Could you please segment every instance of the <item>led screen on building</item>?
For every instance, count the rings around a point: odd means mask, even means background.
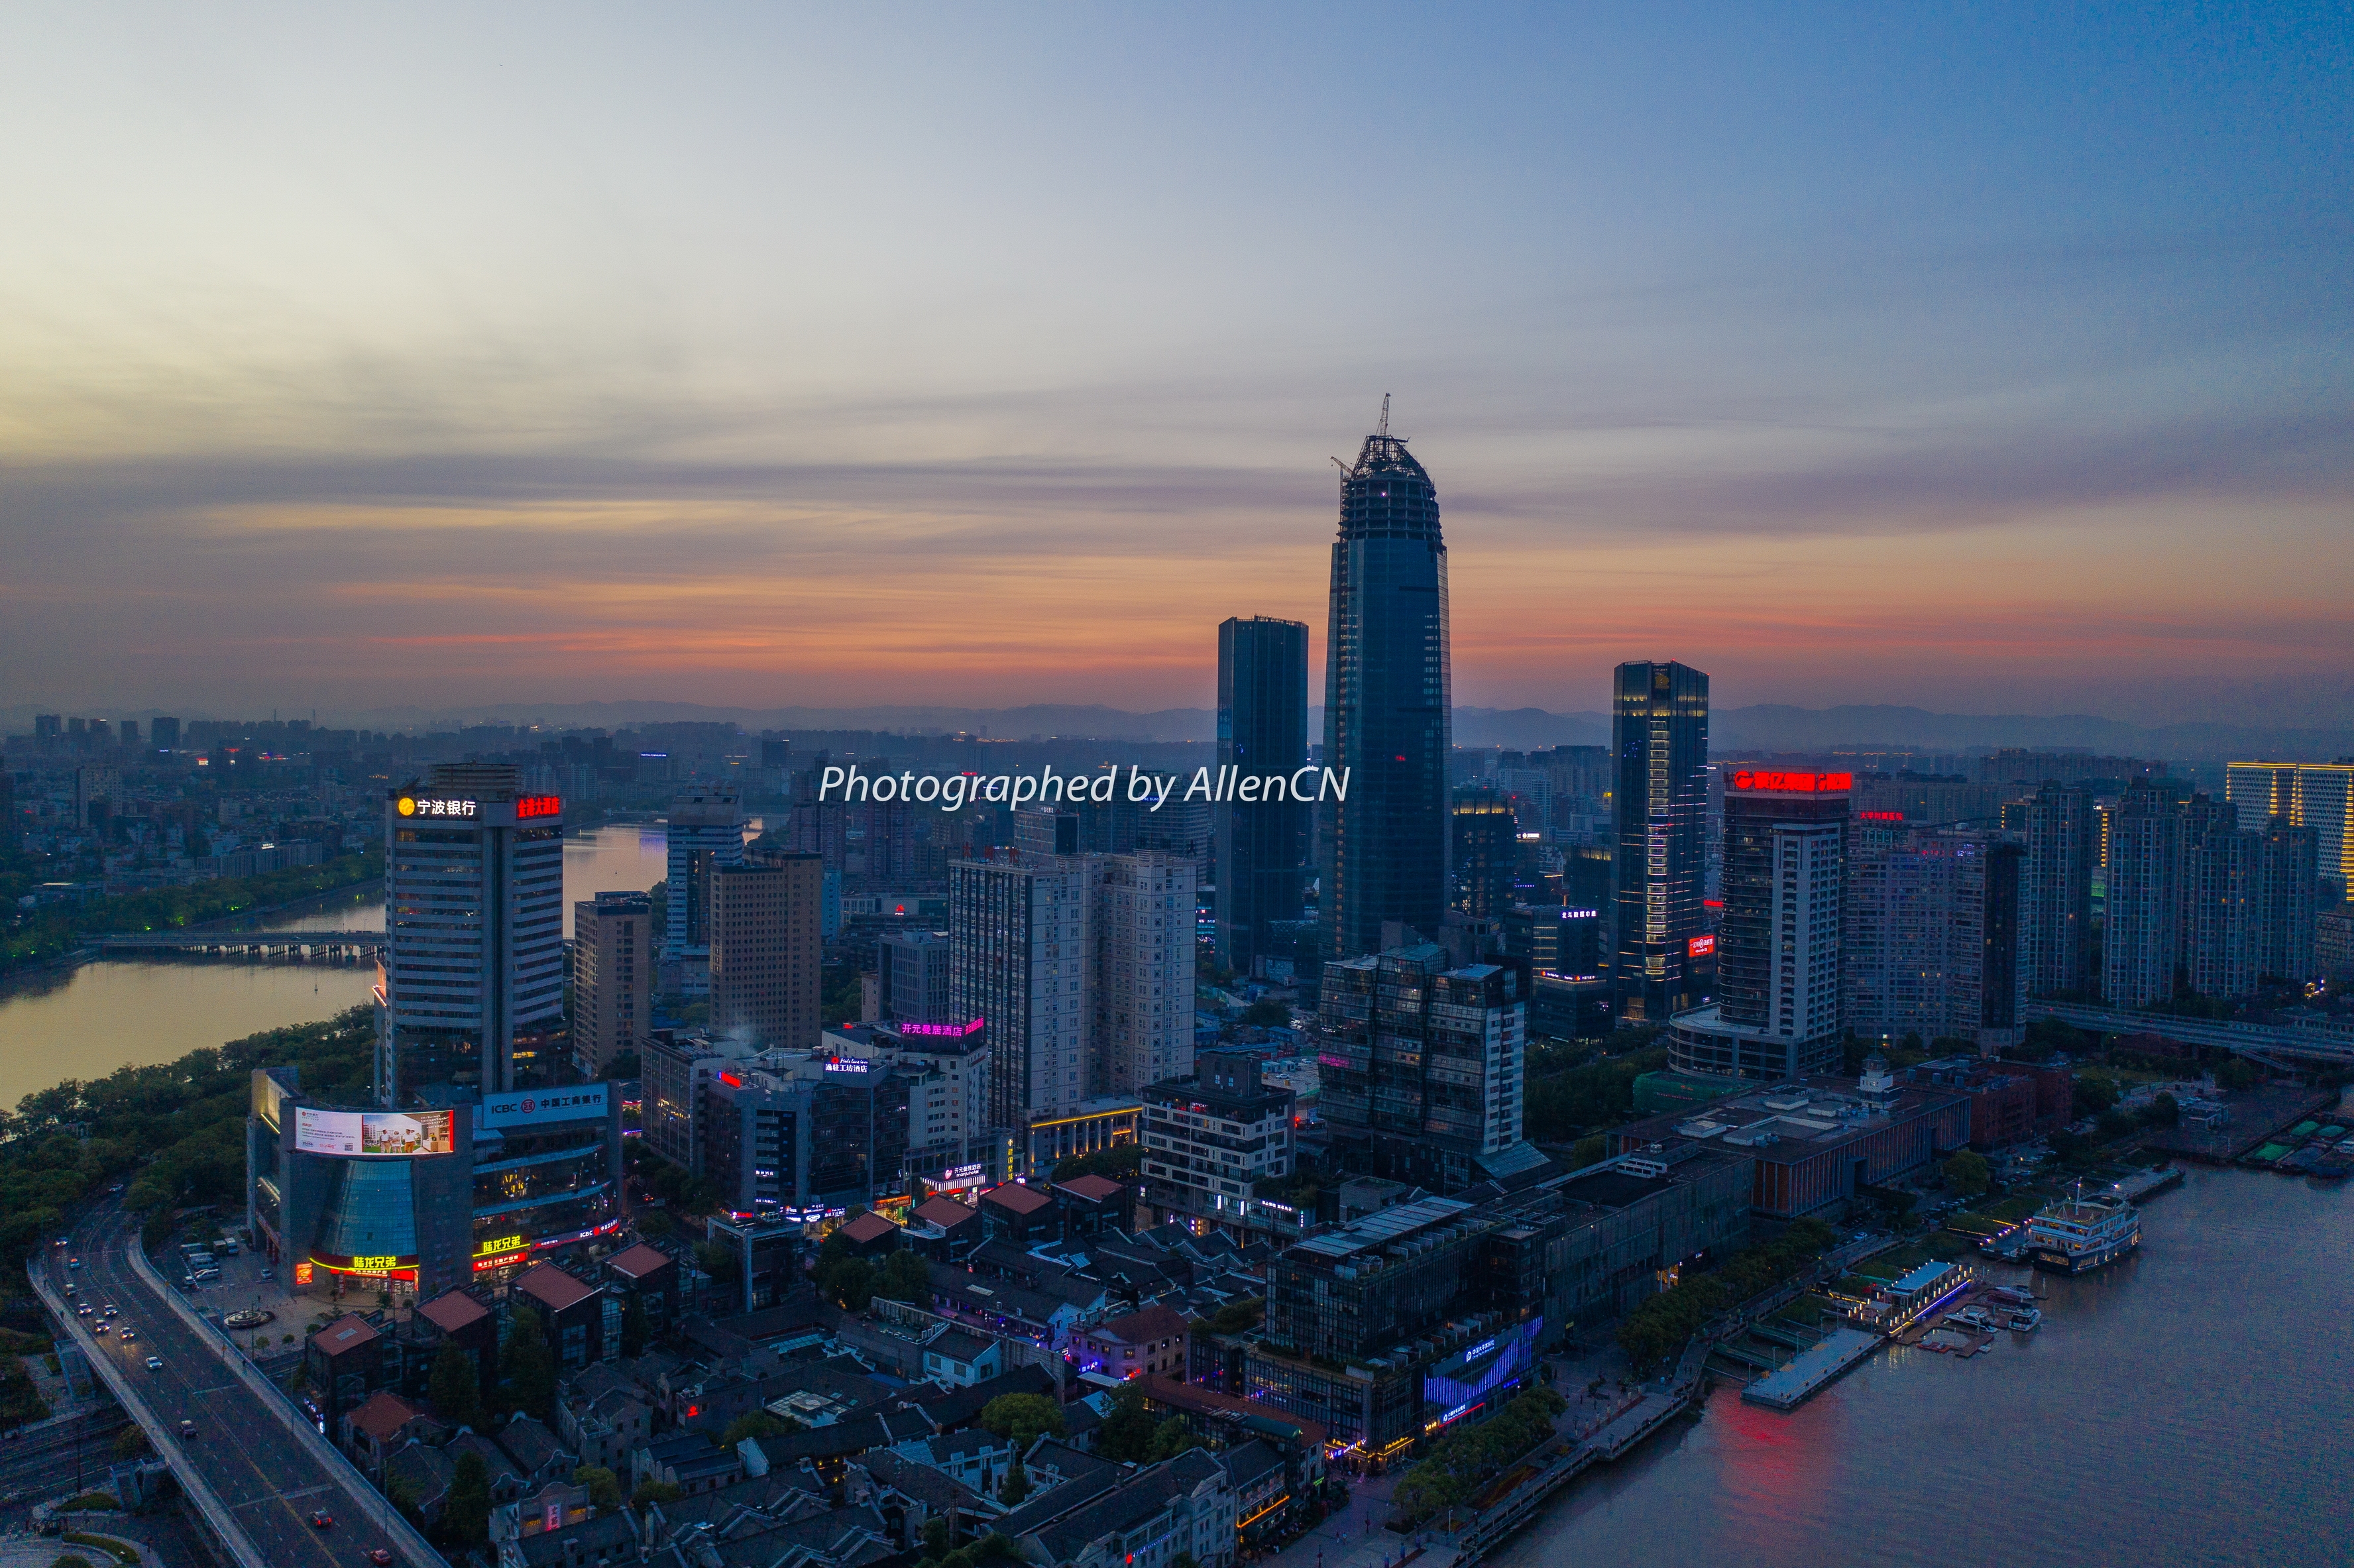
[[[408,1113],[337,1111],[297,1107],[295,1113],[295,1150],[317,1154],[411,1156],[451,1153],[454,1149],[453,1112],[445,1110]]]

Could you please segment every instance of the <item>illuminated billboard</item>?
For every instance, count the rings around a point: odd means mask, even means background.
[[[1713,954],[1716,948],[1716,937],[1712,935],[1691,937],[1688,941],[1688,957],[1696,958]]]
[[[548,1121],[581,1120],[606,1115],[610,1103],[608,1084],[602,1083],[543,1091],[486,1096],[478,1117],[482,1126],[499,1128]]]
[[[295,1110],[295,1148],[298,1151],[329,1155],[416,1156],[451,1153],[454,1149],[454,1113],[447,1109],[408,1113],[337,1111],[299,1107]]]

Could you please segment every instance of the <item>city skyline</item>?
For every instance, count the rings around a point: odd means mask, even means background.
[[[1323,659],[1321,543],[1331,471],[1386,391],[1423,461],[1448,478],[1458,700],[1596,711],[1622,659],[1676,658],[1712,671],[1719,704],[1894,702],[1943,711],[2274,719],[2349,705],[2348,310],[2329,264],[2345,235],[2346,42],[2322,20],[2283,6],[2222,21],[1755,18],[1732,9],[1644,19],[1515,13],[1461,26],[1395,13],[1365,28],[1230,13],[1222,26],[1144,16],[1007,26],[939,16],[917,36],[722,11],[694,31],[592,15],[559,31],[529,11],[481,20],[458,52],[358,22],[19,14],[0,26],[38,72],[0,111],[21,239],[0,262],[4,705],[348,709],[408,701],[631,699],[777,704],[1099,702],[1129,710],[1213,705],[1212,627],[1233,614],[1308,620]],[[1360,207],[1412,213],[1352,254]]]

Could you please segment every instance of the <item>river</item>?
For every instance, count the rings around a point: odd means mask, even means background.
[[[1681,1424],[1626,1460],[1581,1479],[1532,1526],[1490,1556],[1490,1568],[1702,1563],[1712,1568],[2003,1564],[2319,1565],[2354,1563],[2354,1516],[2343,1491],[2354,1431],[2354,1343],[2345,1330],[2354,1290],[2354,1192],[2264,1173],[2191,1168],[2187,1183],[2145,1202],[2144,1245],[2137,1257],[2080,1280],[2035,1276],[2049,1294],[2042,1328],[1965,1361],[1922,1351],[1885,1351],[1787,1416],[1741,1404],[1737,1389],[1717,1389],[1700,1419]]]
[[[97,1079],[125,1065],[152,1065],[273,1027],[324,1019],[366,1000],[376,980],[374,964],[304,964],[157,958],[109,959],[21,977],[0,989],[0,1106],[14,1107],[23,1096],[67,1078]],[[571,903],[599,891],[648,888],[664,876],[666,839],[660,823],[614,823],[571,833],[565,843],[565,929],[571,935]],[[269,930],[383,929],[381,893],[334,895],[258,923]]]

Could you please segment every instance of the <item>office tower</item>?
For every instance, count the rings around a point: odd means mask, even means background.
[[[1988,1054],[2023,1042],[2025,991],[2020,956],[2020,881],[2025,852],[2020,845],[1983,832],[1859,819],[1850,862],[1845,912],[1844,1026],[1867,1039],[1966,1040]]]
[[[151,720],[150,737],[151,749],[160,752],[176,751],[180,744],[181,724],[177,717],[158,717]]]
[[[2318,912],[2317,836],[2312,828],[2294,826],[2285,818],[2275,816],[2258,830],[2252,893],[2253,948],[2250,963],[2260,980],[2298,981],[2315,974],[2316,921]]]
[[[814,1218],[903,1192],[908,1139],[908,1083],[880,1060],[779,1051],[761,1054],[705,1082],[704,1174],[719,1192],[722,1206],[737,1213],[772,1211]]]
[[[1147,1148],[1141,1167],[1145,1199],[1163,1223],[1217,1226],[1239,1242],[1259,1237],[1295,1238],[1302,1226],[1296,1210],[1282,1202],[1267,1208],[1256,1192],[1257,1180],[1285,1178],[1292,1169],[1293,1094],[1263,1083],[1259,1056],[1241,1051],[1202,1053],[1192,1074],[1150,1086],[1143,1093]]]
[[[1716,1004],[1675,1018],[1670,1040],[1670,1064],[1681,1071],[1771,1081],[1837,1071],[1841,1057],[1842,1021],[1840,963],[1851,775],[1736,769],[1725,780],[1723,911],[1715,940]]]
[[[127,748],[135,747],[139,740],[138,721],[126,719],[119,722],[119,737],[121,745]]]
[[[53,744],[63,740],[63,716],[56,715],[36,715],[34,722],[34,738],[37,744]]]
[[[2025,851],[2020,890],[2020,949],[2024,985],[2031,997],[2093,991],[2091,887],[2105,823],[2096,814],[2093,797],[2081,789],[2048,782],[2017,810],[2004,807],[2006,827],[2018,816]]]
[[[706,1086],[757,1053],[745,1043],[716,1038],[706,1031],[666,1028],[649,1030],[641,1039],[641,1134],[646,1149],[691,1173],[701,1174],[706,1168],[704,1151],[709,1118]]]
[[[1327,823],[1320,858],[1320,909],[1329,956],[1341,957],[1379,951],[1384,922],[1398,923],[1427,936],[1437,931],[1449,900],[1447,768],[1452,745],[1447,562],[1434,487],[1423,467],[1389,431],[1386,397],[1381,423],[1342,480],[1339,532],[1331,556],[1323,765],[1347,776],[1346,798],[1324,803]]]
[[[2169,1000],[2175,993],[2177,964],[2181,951],[2181,904],[2184,815],[2175,800],[2138,783],[2123,796],[2113,813],[2103,937],[2102,993],[2112,1006],[2133,1008]]]
[[[2315,834],[2318,874],[2333,884],[2340,899],[2354,884],[2354,758],[2340,758],[2330,764],[2299,763],[2231,762],[2226,770],[2226,798],[2238,808],[2242,825],[2257,829],[2275,817],[2285,818],[2292,826],[2310,829]]]
[[[1660,1023],[1701,1003],[1702,992],[1692,971],[1693,943],[1705,935],[1704,880],[1707,860],[1709,676],[1676,662],[1632,662],[1617,667],[1613,715],[1616,944],[1615,982],[1623,1018]]]
[[[101,764],[84,764],[74,769],[74,825],[79,828],[91,826],[95,819],[102,820],[119,790],[119,776],[112,766]]]
[[[1193,1071],[1193,990],[1196,914],[1194,863],[1155,851],[1133,854],[1095,857],[1091,886],[1097,1046],[1093,1095],[1130,1096],[1162,1079],[1185,1076]]]
[[[957,1022],[951,1018],[949,976],[951,949],[947,932],[909,930],[885,932],[877,942],[877,981],[882,1020],[890,1022],[942,1024]]]
[[[984,1020],[990,1052],[990,1124],[995,1128],[1020,1129],[1031,1109],[1072,1109],[1090,1097],[1087,1083],[1094,999],[1088,991],[1093,949],[1088,922],[1094,871],[1077,856],[1019,862],[951,862],[949,868],[951,1016]]]
[[[1444,948],[1426,943],[1325,964],[1320,1007],[1320,1111],[1331,1135],[1333,1153],[1344,1168],[1449,1192],[1522,1168],[1532,1153],[1521,1140],[1522,1081],[1526,1034],[1528,970],[1519,963],[1452,966]]]
[[[642,1032],[651,1025],[652,980],[656,957],[652,940],[652,901],[645,892],[610,891],[574,903],[574,1058],[584,1076],[600,1079],[621,1053],[635,1051]]]
[[[663,956],[665,962],[682,964],[682,988],[691,994],[707,990],[710,945],[711,886],[714,867],[741,863],[743,857],[743,820],[739,797],[731,790],[707,790],[682,797],[673,801],[667,822],[667,917]]]
[[[822,863],[817,854],[768,853],[730,863],[714,858],[709,870],[710,914],[708,950],[712,1030],[767,1047],[814,1050],[822,1032],[821,1005]]]
[[[1218,627],[1217,761],[1249,774],[1291,774],[1307,763],[1309,630],[1305,623],[1259,617],[1228,619]],[[1288,798],[1278,800],[1218,802],[1214,810],[1216,951],[1222,965],[1247,976],[1268,941],[1269,923],[1299,919],[1308,853],[1308,805]]]
[[[1500,794],[1472,784],[1457,789],[1450,822],[1452,840],[1451,858],[1455,875],[1454,907],[1477,919],[1501,919],[1514,903],[1514,874],[1518,857],[1518,824],[1511,802]]]
[[[560,1044],[563,1013],[562,832],[560,799],[522,794],[517,769],[507,764],[435,764],[426,780],[387,792],[386,948],[373,1088],[384,1107],[405,1107],[421,1086],[446,1082],[470,1083],[488,1096],[546,1081]]]
[[[976,1019],[962,1024],[917,1023],[858,1025],[825,1031],[823,1044],[828,1055],[873,1059],[890,1065],[908,1085],[908,1171],[932,1186],[990,1184],[1019,1172],[1005,1170],[998,1159],[1002,1144],[991,1136],[988,1105],[989,1060],[985,1023]],[[982,1166],[991,1173],[984,1182]]]

